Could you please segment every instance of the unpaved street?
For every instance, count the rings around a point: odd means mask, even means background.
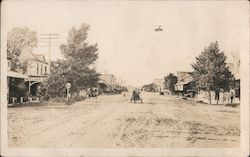
[[[77,148],[82,147],[104,147],[108,148],[129,147],[240,147],[240,106],[235,108],[219,105],[208,105],[180,99],[174,96],[163,96],[156,93],[152,93],[142,92],[144,104],[138,104],[129,103],[129,93],[124,97],[121,95],[101,95],[97,99],[93,98],[82,101],[72,105],[54,104],[43,106],[8,108],[8,143],[10,147],[23,147],[27,148],[38,147],[48,148],[69,147]]]

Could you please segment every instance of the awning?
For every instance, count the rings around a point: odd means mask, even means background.
[[[7,71],[7,76],[9,77],[18,78],[22,78],[23,79],[28,78],[28,76],[14,71]]]
[[[185,85],[191,82],[192,81],[187,81],[185,82],[181,82],[174,85]]]

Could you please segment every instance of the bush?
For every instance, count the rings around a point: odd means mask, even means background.
[[[77,101],[71,98],[70,97],[68,101],[66,100],[65,100],[67,105],[71,105],[75,103]]]
[[[86,99],[86,97],[80,96],[75,96],[73,99],[76,101],[81,101]]]

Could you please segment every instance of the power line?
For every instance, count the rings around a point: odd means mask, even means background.
[[[55,43],[56,42],[51,40],[54,40],[59,39],[59,34],[51,33],[49,33],[45,34],[40,34],[42,37],[39,39],[44,40],[40,42],[47,42],[48,44],[49,45],[44,45],[40,47],[48,47],[48,51],[49,55],[48,53],[49,63],[49,68],[51,64],[51,46],[56,46],[51,44],[53,43],[54,45]]]
[[[50,35],[59,36],[59,34],[55,34],[49,33],[51,34],[39,34],[42,35]]]
[[[38,38],[41,39],[60,39],[58,38],[50,37],[48,38]]]
[[[41,43],[48,43],[50,41],[38,41]],[[59,43],[56,41],[51,41],[51,43]]]
[[[59,46],[57,45],[41,45],[38,47],[44,47],[55,46]]]

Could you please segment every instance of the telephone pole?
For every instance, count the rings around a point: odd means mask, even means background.
[[[42,47],[48,47],[48,56],[49,68],[51,65],[51,47],[53,46],[57,46],[58,44],[57,39],[59,39],[59,34],[54,34],[48,33],[50,34],[39,34],[41,35],[40,42],[43,43],[47,43],[44,45],[39,46]]]

